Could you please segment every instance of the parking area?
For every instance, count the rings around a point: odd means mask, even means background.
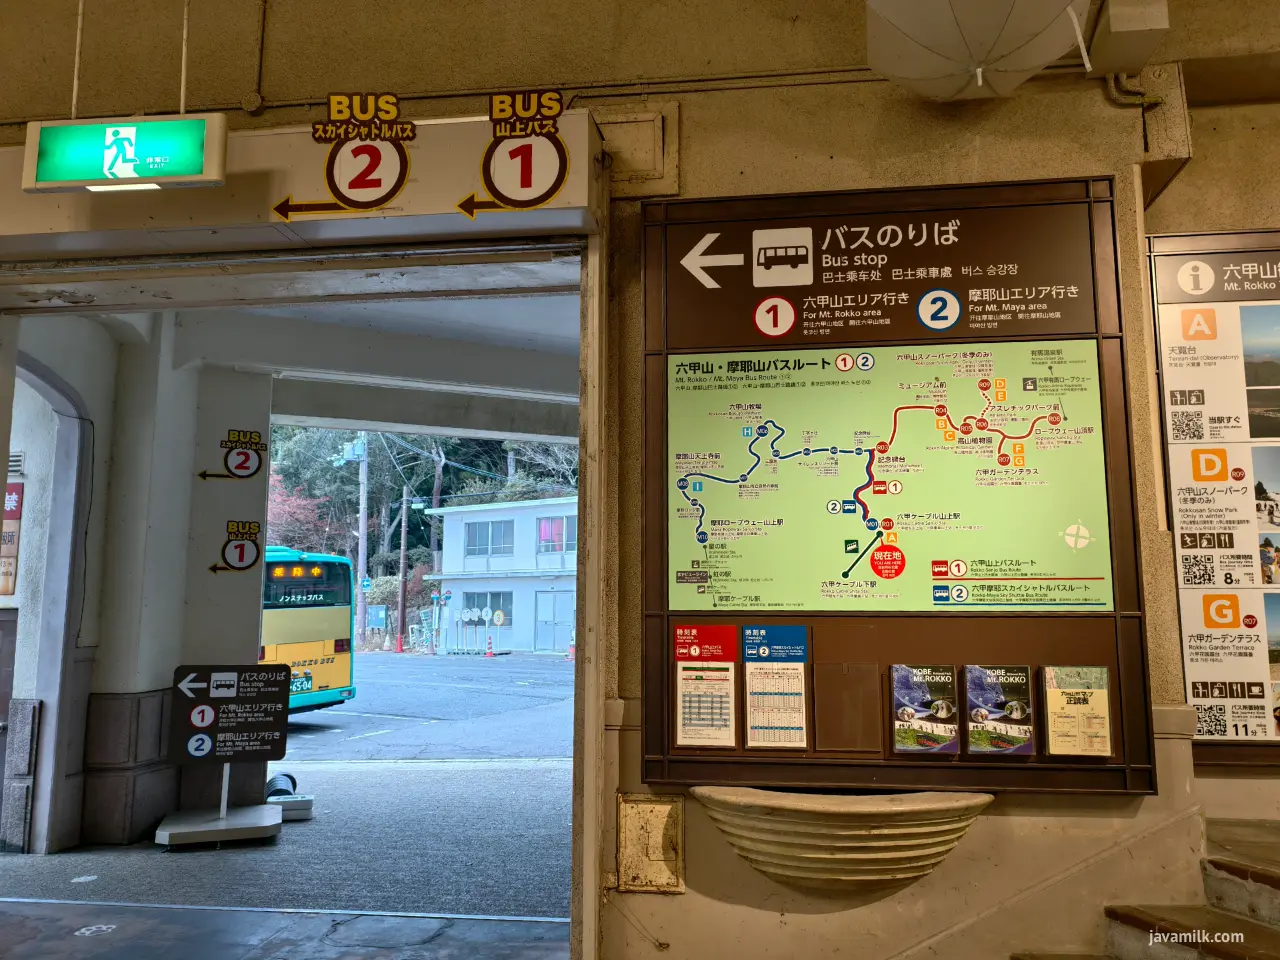
[[[287,757],[278,767],[299,761],[533,758],[571,758],[574,665],[561,655],[513,654],[498,656],[433,656],[387,653],[357,653],[354,668],[357,697],[349,704],[295,716],[290,725]]]
[[[356,656],[357,699],[339,708],[299,715],[291,725],[287,759],[271,766],[295,775],[300,793],[315,795],[315,819],[287,823],[276,842],[166,852],[152,843],[77,851],[45,857],[0,857],[0,891],[8,898],[90,902],[515,917],[566,918],[569,912],[572,770],[573,664],[560,657],[516,654],[488,659],[370,653]]]

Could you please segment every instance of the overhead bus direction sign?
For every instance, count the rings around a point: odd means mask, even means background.
[[[176,187],[221,185],[225,179],[226,117],[221,113],[161,117],[97,119],[86,121],[33,121],[28,124],[23,173],[23,190],[29,192],[118,191]]]
[[[680,349],[720,349],[776,343],[784,346],[873,343],[937,338],[991,340],[1043,335],[1088,336],[1096,331],[1093,266],[1088,212],[1083,205],[1058,203],[1003,207],[975,205],[935,214],[919,212],[804,213],[782,219],[749,219],[671,224],[665,246],[668,347]]]

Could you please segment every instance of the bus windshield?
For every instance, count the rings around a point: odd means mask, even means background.
[[[267,564],[264,581],[264,609],[291,609],[303,607],[334,606],[350,606],[352,593],[351,568],[344,564],[321,561],[292,561]]]

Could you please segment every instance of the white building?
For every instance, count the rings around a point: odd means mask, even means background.
[[[573,638],[576,612],[577,528],[577,497],[457,506],[425,511],[443,517],[441,593],[451,593],[442,636],[449,650],[461,645],[483,648],[491,636],[494,650],[567,651]],[[461,620],[464,609],[502,611],[502,626],[468,625]]]

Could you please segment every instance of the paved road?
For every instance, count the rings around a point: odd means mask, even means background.
[[[79,851],[50,857],[0,857],[0,896],[38,899],[511,916],[564,917],[569,910],[572,771],[573,664],[558,657],[514,654],[491,659],[369,653],[356,656],[357,699],[342,707],[299,715],[290,725],[288,757],[271,767],[297,775],[300,792],[316,796],[314,821],[289,823],[276,843],[163,853],[153,844]]]
[[[364,653],[355,655],[356,698],[347,705],[298,715],[290,722],[288,761],[528,758],[571,758],[574,664],[558,656],[514,654],[492,658],[381,653]]]
[[[276,842],[164,851],[152,844],[82,850],[50,856],[0,855],[1,897],[84,901],[501,916],[565,917],[569,913],[572,786],[571,760],[314,761],[295,765],[301,789],[315,797],[315,817],[312,821],[288,822]]]

